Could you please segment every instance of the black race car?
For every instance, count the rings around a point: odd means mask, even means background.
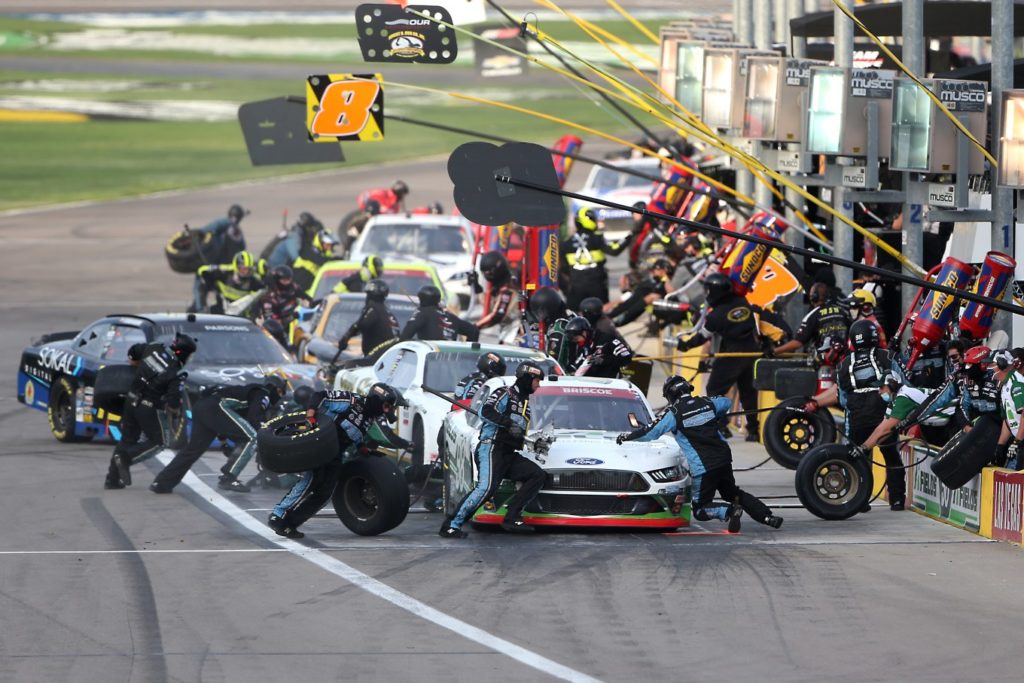
[[[109,315],[76,332],[63,332],[45,335],[23,351],[18,373],[17,396],[19,401],[35,409],[47,411],[52,434],[61,442],[85,441],[95,438],[119,438],[119,417],[94,406],[93,392],[98,370],[107,365],[127,365],[127,351],[135,343],[157,341],[170,342],[178,331],[197,339],[197,351],[187,362],[187,392],[185,416],[189,415],[188,405],[207,386],[250,383],[275,370],[287,378],[293,389],[302,386],[324,388],[316,366],[296,363],[288,352],[262,328],[245,319],[226,315],[161,313],[149,315]],[[182,425],[173,431],[183,433]]]

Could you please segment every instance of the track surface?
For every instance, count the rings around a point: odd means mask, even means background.
[[[844,523],[825,523],[800,510],[785,509],[786,525],[776,532],[747,521],[741,535],[721,535],[718,523],[706,523],[707,535],[543,534],[527,538],[477,532],[461,544],[437,538],[438,514],[414,513],[393,533],[377,538],[357,538],[330,516],[309,522],[303,548],[320,548],[304,559],[257,532],[279,491],[221,495],[199,483],[166,497],[146,491],[151,472],[137,471],[135,486],[121,492],[101,489],[110,445],[60,445],[49,436],[45,416],[16,404],[14,376],[21,347],[39,333],[76,328],[107,312],[182,308],[190,281],[167,270],[159,246],[174,226],[219,215],[235,200],[253,209],[243,225],[256,246],[269,237],[282,207],[312,211],[330,223],[340,217],[359,189],[389,182],[399,171],[379,168],[111,203],[0,216],[2,242],[0,356],[0,491],[5,502],[4,539],[0,553],[0,610],[5,616],[0,643],[0,681],[272,680],[301,672],[306,680],[535,680],[554,663],[602,680],[703,679],[709,676],[748,680],[1019,680],[1018,665],[1004,653],[1018,645],[1020,552],[1012,546],[987,542],[911,513],[891,513],[884,507]],[[373,582],[361,589],[338,576],[340,562],[418,601],[518,647],[458,634],[467,628],[423,619],[366,590],[383,591]],[[416,199],[451,201],[440,162],[409,164],[400,171]],[[742,485],[763,496],[792,493],[792,473],[768,466],[739,476]],[[203,459],[197,482],[210,483],[222,456],[212,452]],[[759,449],[736,444],[741,465],[762,459]],[[230,516],[235,504],[251,529]]]

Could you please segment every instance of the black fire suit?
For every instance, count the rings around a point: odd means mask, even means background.
[[[338,344],[339,348],[344,348],[352,337],[360,334],[362,341],[362,352],[365,357],[372,357],[378,355],[392,343],[397,340],[400,328],[397,320],[384,301],[367,299],[359,318],[355,321],[339,340]]]
[[[621,440],[651,441],[671,432],[687,460],[693,483],[692,507],[695,518],[702,521],[712,519],[727,520],[728,504],[713,504],[716,490],[727,503],[737,502],[750,517],[763,524],[772,517],[771,510],[761,500],[739,488],[733,474],[731,449],[719,431],[719,425],[731,408],[731,401],[722,395],[709,398],[686,395],[675,401],[660,419],[640,429],[621,436]]]
[[[315,469],[305,472],[273,510],[273,515],[283,520],[283,524],[297,529],[323,507],[334,492],[343,462],[343,454],[350,446],[362,444],[371,426],[375,423],[393,447],[408,448],[411,444],[393,433],[387,425],[386,415],[370,416],[365,413],[365,397],[346,391],[332,391],[315,393],[310,405],[318,407],[318,414],[333,421],[337,429],[340,443],[338,457]]]
[[[680,340],[677,346],[678,350],[685,350],[699,346],[716,334],[721,340],[717,353],[761,353],[762,345],[758,327],[758,310],[743,297],[735,294],[729,294],[712,306],[707,312],[703,329],[687,340]],[[733,385],[738,389],[741,405],[745,411],[757,410],[757,392],[753,383],[756,357],[723,357],[714,359],[705,392],[707,396],[725,395]],[[746,414],[747,435],[756,436],[759,432],[759,421],[756,412]]]
[[[629,297],[619,303],[607,314],[617,326],[623,326],[639,318],[645,312],[647,305],[645,298],[651,294],[657,294],[659,298],[664,297],[667,293],[664,280],[660,280],[653,277],[647,277],[638,284],[632,291]]]
[[[811,309],[802,320],[794,338],[806,346],[813,341],[813,349],[826,365],[835,365],[846,346],[849,327],[851,323],[848,313],[843,306],[833,299]]]
[[[546,478],[545,472],[535,463],[517,452],[524,447],[524,438],[531,416],[528,397],[517,385],[495,389],[488,397],[481,411],[480,440],[475,452],[479,475],[476,485],[459,503],[456,514],[447,524],[457,530],[472,516],[480,506],[494,495],[503,479],[507,478],[522,483],[516,493],[505,503],[507,510],[505,520],[510,521],[520,519],[524,508],[542,488]]]
[[[235,442],[237,455],[230,470],[234,477],[243,470],[254,455],[256,431],[278,399],[277,393],[263,384],[253,383],[241,386],[218,386],[204,391],[192,410],[191,434],[188,443],[155,478],[153,487],[165,490],[173,489],[208,448],[216,437],[228,438]]]
[[[475,325],[435,305],[436,306],[421,306],[413,315],[406,324],[400,335],[400,340],[404,341],[416,338],[423,340],[441,340],[452,341],[457,339],[460,335],[465,337],[466,341],[473,342],[479,340],[479,328]]]
[[[608,255],[615,256],[627,249],[633,237],[632,232],[623,240],[616,242],[608,242],[603,234],[593,231],[580,231],[560,243],[560,251],[562,258],[562,272],[568,308],[576,310],[583,299],[590,297],[596,297],[606,304],[609,299],[609,288],[606,264]]]
[[[293,281],[290,285],[282,287],[278,286],[272,287],[261,296],[259,304],[264,318],[276,320],[287,330],[290,323],[295,319],[299,301],[303,296],[302,292]]]
[[[576,357],[570,359],[567,369],[568,373],[580,376],[612,378],[619,378],[621,369],[629,365],[634,355],[633,351],[625,340],[607,317],[601,317],[593,331],[593,338],[583,347],[576,349]]]
[[[304,244],[298,256],[292,264],[293,274],[293,282],[299,290],[311,296],[314,294],[309,290],[321,266],[329,260],[330,256],[326,255],[311,244]]]
[[[837,381],[839,392],[839,401],[845,410],[845,434],[851,444],[863,444],[885,417],[887,404],[881,397],[879,391],[885,376],[890,371],[890,363],[887,353],[879,348],[855,350],[844,357],[837,368]],[[879,446],[886,464],[886,483],[890,504],[905,501],[906,490],[905,473],[894,433],[890,438],[883,439]],[[823,419],[831,419],[827,414],[823,414]]]
[[[126,475],[131,464],[141,462],[152,457],[165,447],[164,434],[158,415],[158,410],[162,405],[171,410],[180,411],[184,380],[186,375],[178,358],[168,347],[161,343],[149,344],[136,371],[130,390],[125,400],[124,413],[121,420],[121,438],[114,450],[109,467],[106,481],[108,485],[130,485],[130,473],[126,481],[118,467],[119,459]]]

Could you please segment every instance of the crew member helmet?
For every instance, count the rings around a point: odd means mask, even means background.
[[[366,398],[364,406],[365,413],[368,417],[373,418],[383,415],[393,422],[395,418],[395,407],[407,405],[400,392],[389,384],[378,382],[371,386]]]
[[[516,379],[515,384],[523,393],[528,395],[533,393],[533,379],[539,380],[543,379],[544,373],[540,365],[533,361],[527,361],[520,363],[516,370],[515,375]]]
[[[496,353],[492,352],[487,352],[479,357],[477,365],[479,371],[489,378],[503,376],[506,374],[507,368],[505,361]]]
[[[876,348],[880,342],[880,333],[877,325],[871,321],[862,319],[856,321],[850,326],[848,334],[851,348],[856,350]]]
[[[375,301],[384,301],[390,293],[388,284],[383,280],[378,278],[374,278],[367,283],[364,289],[367,299]]]
[[[598,228],[596,211],[589,207],[581,207],[577,212],[575,218],[575,225],[577,229],[594,232]]]
[[[565,337],[578,346],[585,346],[590,340],[592,336],[592,327],[589,321],[585,318],[581,316],[572,317],[565,325],[564,330]]]
[[[439,305],[441,300],[442,294],[439,288],[433,285],[425,285],[419,289],[417,294],[419,301],[421,307],[434,307]]]
[[[241,219],[248,213],[240,204],[234,204],[229,207],[227,214],[227,217],[236,223],[241,221]]]
[[[579,305],[579,312],[593,327],[603,315],[603,302],[597,297],[589,297],[582,300]]]
[[[283,264],[274,268],[271,273],[271,277],[273,285],[278,288],[284,288],[289,286],[293,283],[294,271],[289,265]]]
[[[392,186],[392,190],[399,199],[401,199],[409,193],[409,187],[405,182],[401,180],[397,180]]]
[[[721,273],[712,273],[705,278],[703,285],[708,302],[713,305],[726,298],[732,291],[732,282],[728,277]]]
[[[174,340],[170,343],[170,349],[178,359],[180,363],[184,364],[188,359],[197,349],[196,342],[193,338],[183,333],[179,332],[175,336]]]
[[[364,279],[378,278],[382,276],[384,265],[383,261],[379,256],[373,255],[368,255],[363,259],[361,266],[363,271]]]
[[[246,277],[252,274],[253,269],[255,266],[255,260],[252,254],[247,251],[240,251],[233,256],[232,265],[236,273],[241,276]]]
[[[479,264],[480,271],[488,281],[493,283],[504,279],[510,273],[508,261],[504,255],[497,251],[489,251],[481,256]]]
[[[328,256],[332,255],[334,248],[337,243],[336,239],[329,230],[323,229],[318,232],[314,237],[313,242],[313,248],[324,256]]]
[[[663,385],[663,397],[671,403],[686,395],[691,395],[694,389],[693,385],[689,381],[678,375],[674,375],[667,378]]]

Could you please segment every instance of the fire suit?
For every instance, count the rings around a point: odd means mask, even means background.
[[[479,327],[437,306],[420,306],[406,324],[400,335],[400,340],[404,341],[416,338],[423,340],[442,340],[451,341],[456,340],[460,335],[465,337],[466,341],[473,342],[479,340]]]
[[[450,528],[458,529],[471,517],[480,506],[494,495],[502,480],[506,478],[521,482],[519,489],[506,503],[506,520],[520,520],[524,508],[537,494],[543,486],[546,475],[539,466],[517,452],[524,444],[524,437],[530,421],[529,399],[516,384],[494,390],[483,405],[481,417],[480,440],[474,453],[480,475],[476,485],[459,503],[456,513],[449,523]]]
[[[739,488],[736,483],[732,469],[732,456],[730,447],[719,431],[719,420],[724,419],[732,406],[728,398],[717,396],[709,398],[687,395],[674,402],[658,421],[622,437],[624,441],[634,440],[644,442],[653,440],[671,432],[687,460],[693,482],[692,505],[695,519],[705,521],[711,519],[727,520],[728,504],[736,501],[750,517],[764,525],[772,516],[771,510],[761,500]],[[727,504],[714,504],[713,500],[716,490]]]
[[[384,301],[367,299],[359,318],[351,325],[338,342],[339,348],[344,348],[352,337],[360,335],[362,340],[362,352],[365,357],[372,357],[378,355],[392,343],[397,340],[400,328],[397,320]]]

